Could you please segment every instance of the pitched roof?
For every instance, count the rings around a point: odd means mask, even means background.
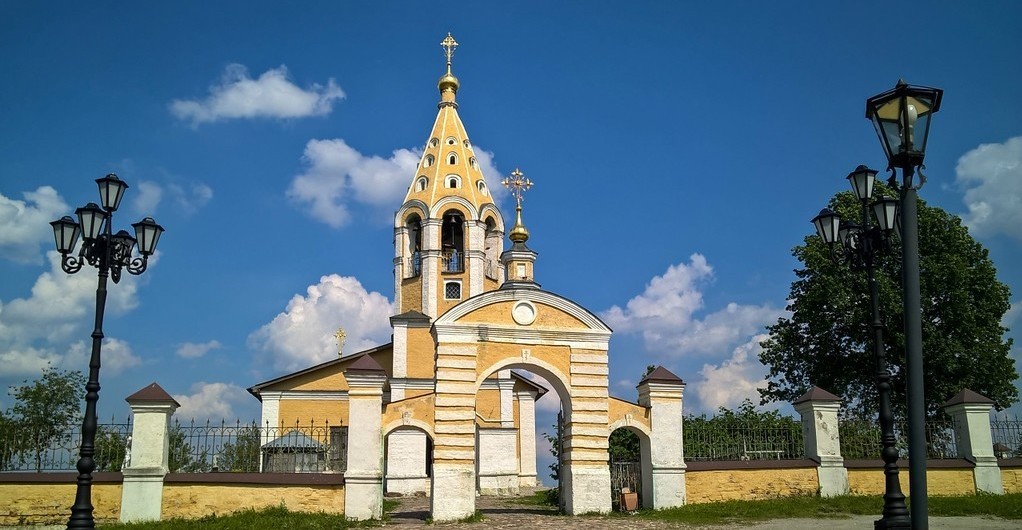
[[[643,377],[639,384],[644,382],[665,383],[684,384],[684,381],[679,377],[662,366],[659,366]]]
[[[347,373],[361,372],[364,373],[385,373],[385,369],[370,355],[367,353],[358,358],[349,365],[345,371]]]
[[[533,387],[537,390],[537,399],[547,393],[549,389],[543,385],[535,381],[531,380],[524,376],[512,370],[511,373],[512,378],[522,382],[523,383]]]
[[[388,343],[379,346],[327,361],[302,370],[281,376],[277,378],[259,383],[247,389],[247,391],[261,401],[260,393],[264,388],[326,368],[351,361],[360,356],[365,355],[374,354],[392,347],[392,343]]]
[[[262,449],[289,449],[293,450],[300,449],[308,449],[319,450],[323,448],[323,445],[302,432],[292,430],[285,433],[281,436],[267,443],[262,445]]]
[[[810,401],[842,401],[842,398],[831,393],[816,386],[815,386],[793,402],[792,404],[797,404]]]
[[[144,401],[157,402],[171,402],[180,407],[179,403],[161,387],[155,381],[147,386],[127,397],[126,402],[131,403]]]
[[[969,389],[964,389],[951,398],[942,405],[942,408],[960,404],[984,404],[995,405],[996,403],[992,400],[980,394]]]

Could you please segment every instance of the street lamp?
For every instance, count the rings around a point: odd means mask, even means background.
[[[879,304],[879,291],[875,273],[877,258],[891,250],[891,242],[895,227],[897,200],[881,196],[870,204],[877,172],[861,164],[847,176],[860,203],[861,211],[859,224],[842,220],[836,212],[825,208],[812,220],[820,237],[830,248],[832,258],[837,262],[849,264],[853,270],[866,270],[870,297],[878,395],[882,446],[881,456],[884,462],[885,482],[884,505],[881,519],[875,521],[874,529],[911,528],[910,515],[899,483],[898,453],[894,431],[894,421],[891,403],[891,377],[886,360],[883,338],[884,327],[880,319]],[[876,225],[871,223],[871,211],[876,220]]]
[[[86,410],[83,422],[76,496],[67,528],[95,528],[91,499],[92,472],[95,468],[95,437],[97,429],[97,404],[100,387],[99,380],[103,320],[107,293],[107,279],[109,275],[118,284],[123,269],[136,276],[146,270],[149,256],[153,254],[164,228],[148,217],[133,225],[135,236],[123,230],[113,233],[111,226],[113,213],[117,210],[128,185],[112,173],[97,180],[102,205],[91,203],[76,209],[77,222],[68,215],[50,223],[53,229],[56,247],[61,256],[61,268],[68,274],[77,273],[86,263],[98,269],[98,283],[96,294],[95,328],[91,335],[92,345],[85,399]],[[82,240],[82,246],[76,257],[73,253],[79,236]],[[139,256],[132,255],[136,244]]]
[[[890,184],[900,191],[900,233],[902,245],[904,323],[908,396],[909,463],[911,512],[912,528],[928,529],[928,508],[926,474],[925,408],[923,372],[921,309],[918,239],[917,189],[925,183],[925,177],[921,172],[918,185],[913,183],[913,175],[923,164],[932,115],[940,109],[943,89],[909,85],[900,79],[894,88],[868,99],[866,103],[866,117],[872,121],[887,157],[891,173]],[[896,168],[902,169],[902,181],[899,185],[896,179]]]

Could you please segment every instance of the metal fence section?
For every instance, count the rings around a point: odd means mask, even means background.
[[[801,423],[793,418],[780,416],[765,418],[750,418],[719,416],[711,418],[686,416],[683,424],[685,459],[689,461],[739,461],[773,459],[781,460],[806,458]]]
[[[1003,414],[1001,415],[993,415],[991,419],[991,435],[993,446],[993,450],[996,457],[1000,459],[1022,457],[1022,421],[1016,417]]]
[[[882,444],[880,428],[877,422],[871,419],[844,418],[839,421],[839,432],[842,456],[846,459],[881,459]],[[952,419],[928,420],[925,425],[928,459],[944,459],[957,458],[957,448],[954,423]],[[906,422],[896,422],[894,428],[896,441],[895,446],[899,453],[899,458],[908,458],[908,428]]]
[[[611,485],[612,505],[614,510],[620,510],[620,496],[623,491],[636,492],[641,506],[642,495],[641,491],[642,485],[641,466],[641,462],[611,462],[610,467]]]
[[[170,432],[170,448],[169,467],[171,472],[249,472],[302,473],[343,472],[346,468],[347,442],[347,427],[325,423],[296,424],[284,427],[261,426],[254,422],[246,424],[237,421],[232,424],[226,422],[197,424],[193,421],[188,424],[175,423]]]
[[[37,472],[76,471],[81,443],[81,423],[60,426],[46,425],[37,426],[21,424],[15,421],[0,432],[0,471]],[[130,442],[131,422],[130,418],[122,422],[103,423],[98,425],[95,446],[96,471],[120,471],[125,462]]]

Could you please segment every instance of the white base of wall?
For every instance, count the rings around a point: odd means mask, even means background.
[[[382,505],[383,495],[382,478],[377,476],[361,477],[345,474],[344,514],[347,519],[359,520],[380,519],[382,515]]]
[[[456,521],[474,515],[475,511],[475,474],[471,465],[465,466],[434,464],[431,498],[431,514],[434,522],[445,522]]]
[[[608,466],[594,467],[583,467],[567,464],[562,464],[563,478],[563,486],[571,493],[565,500],[565,511],[570,515],[578,515],[592,513],[609,513],[612,508],[610,480],[610,471]]]
[[[653,468],[652,473],[653,501],[652,509],[663,509],[682,506],[686,503],[686,485],[685,468]]]
[[[520,484],[518,475],[514,474],[506,474],[504,475],[485,476],[480,475],[478,479],[479,491],[480,495],[518,495],[520,491]]]
[[[523,488],[531,488],[536,487],[540,484],[537,475],[519,475],[519,486]]]
[[[981,492],[1000,495],[1004,493],[1001,473],[996,461],[990,462],[981,461],[977,458],[976,466],[973,471],[975,485],[977,492]]]
[[[820,488],[820,495],[823,497],[830,497],[842,495],[847,495],[849,492],[849,486],[847,470],[843,464],[843,460],[839,459],[834,462],[828,462],[822,459],[821,464],[817,469]]]
[[[162,468],[127,468],[122,471],[123,475],[120,522],[151,521],[157,521],[161,519],[164,472]]]
[[[385,492],[393,494],[399,494],[404,496],[423,495],[429,495],[430,491],[430,478],[426,476],[412,477],[392,477],[388,476],[385,481]]]

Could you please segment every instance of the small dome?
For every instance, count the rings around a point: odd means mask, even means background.
[[[452,74],[449,71],[441,77],[438,82],[438,87],[441,93],[442,93],[449,89],[454,92],[456,92],[460,85],[458,79]]]

